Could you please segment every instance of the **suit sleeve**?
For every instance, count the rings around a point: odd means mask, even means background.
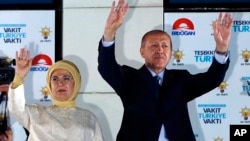
[[[189,93],[188,97],[188,101],[192,100],[197,97],[202,95],[203,94],[207,93],[220,85],[221,82],[223,81],[226,74],[226,72],[229,66],[229,58],[225,64],[221,64],[215,60],[214,58],[212,63],[206,72],[202,73],[199,73],[187,78],[189,80],[185,80],[186,84],[186,88]],[[193,83],[190,83],[191,82]]]
[[[115,55],[115,43],[109,47],[103,47],[101,39],[99,43],[98,54],[98,70],[100,74],[107,83],[118,93],[119,93],[121,84],[122,82],[123,71],[122,70],[122,66],[121,66],[116,62]]]

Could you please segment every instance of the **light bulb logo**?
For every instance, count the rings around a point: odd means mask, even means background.
[[[244,60],[244,62],[248,62],[250,57],[250,50],[249,52],[246,48],[244,51],[243,50],[241,55]]]
[[[178,49],[176,52],[175,50],[173,55],[177,62],[181,62],[180,61],[182,58],[184,54],[182,53],[183,52]]]
[[[41,92],[45,101],[49,101],[48,100],[49,91],[47,87],[45,86],[46,87],[42,87]]]
[[[245,119],[243,120],[248,120],[248,118],[250,115],[250,109],[246,107],[244,108],[242,108],[240,113],[241,113],[243,118]]]
[[[223,138],[218,137],[213,140],[215,141],[223,141]]]
[[[46,27],[45,27],[43,28],[42,28],[40,32],[41,32],[43,37],[45,38],[43,39],[48,39],[48,35],[49,36],[51,32],[50,28]]]
[[[219,88],[221,93],[225,93],[224,92],[228,85],[226,82],[227,81],[222,81],[224,82],[221,82],[218,88]]]

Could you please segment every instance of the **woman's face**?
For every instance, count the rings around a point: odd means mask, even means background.
[[[67,70],[63,69],[56,69],[52,74],[50,79],[50,83],[52,94],[55,98],[56,100],[61,101],[66,101],[70,98],[73,93],[73,91],[75,83],[72,76]]]

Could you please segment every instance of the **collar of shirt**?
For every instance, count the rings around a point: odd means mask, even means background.
[[[153,77],[157,75],[161,78],[160,80],[160,84],[162,84],[163,80],[163,75],[164,77],[165,70],[161,72],[158,74],[157,74],[150,69],[148,67],[148,69],[152,75]]]

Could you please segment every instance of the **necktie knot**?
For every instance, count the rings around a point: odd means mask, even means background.
[[[153,77],[155,78],[154,79],[157,84],[160,85],[160,83],[161,77],[157,75]]]

